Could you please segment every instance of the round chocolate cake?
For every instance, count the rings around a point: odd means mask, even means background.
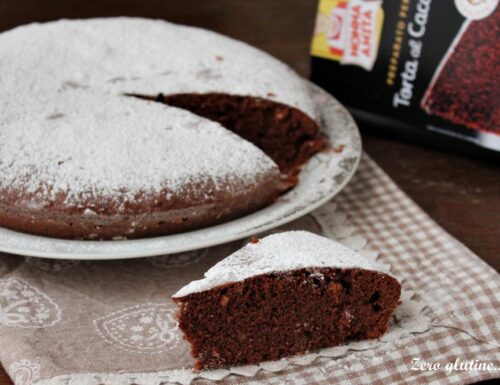
[[[216,368],[224,366],[253,364],[341,344],[350,339],[377,338],[385,332],[390,315],[399,303],[401,287],[398,281],[379,264],[366,259],[341,244],[324,237],[304,231],[291,231],[272,235],[248,244],[208,270],[203,279],[192,282],[179,290],[172,298],[179,306],[179,325],[191,347],[198,369]]]
[[[0,118],[0,226],[35,234],[65,238],[104,239],[161,235],[210,225],[241,216],[272,203],[279,194],[295,185],[301,165],[326,145],[320,135],[307,86],[290,68],[266,54],[245,44],[206,30],[176,25],[162,21],[133,18],[110,18],[106,19],[68,20],[23,26],[0,34],[1,111]]]

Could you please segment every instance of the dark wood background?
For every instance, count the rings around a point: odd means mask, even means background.
[[[313,0],[260,0],[256,1],[220,0],[189,1],[184,0],[0,0],[0,32],[25,23],[53,20],[61,18],[80,18],[121,15],[160,18],[175,22],[208,28],[245,41],[270,53],[289,64],[302,75],[307,77],[309,72],[309,46],[312,33],[317,2]],[[440,225],[470,248],[498,271],[500,267],[500,167],[490,162],[372,136],[363,135],[364,148],[410,197],[426,211]],[[0,366],[0,385],[12,384]]]

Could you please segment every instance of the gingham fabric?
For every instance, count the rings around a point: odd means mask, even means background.
[[[421,336],[398,342],[388,349],[386,345],[379,348],[349,355],[332,364],[324,361],[305,367],[297,367],[279,375],[260,372],[252,379],[229,379],[226,384],[286,384],[290,385],[329,384],[353,385],[366,384],[378,385],[395,384],[468,384],[483,380],[500,377],[500,275],[463,245],[442,229],[398,188],[395,183],[365,154],[362,163],[353,180],[340,195],[334,199],[342,211],[348,215],[348,220],[368,242],[370,248],[381,252],[379,260],[390,264],[392,272],[404,278],[403,287],[412,289],[427,301],[433,311],[433,328]],[[474,360],[493,363],[497,370],[486,371],[458,370],[447,370],[446,364],[453,364],[457,359],[464,361]],[[420,358],[419,363],[441,363],[441,370],[422,370],[412,362],[416,358]]]
[[[402,279],[404,290],[413,292],[428,305],[424,310],[432,321],[428,331],[411,334],[366,350],[348,352],[341,356],[329,359],[322,357],[307,365],[291,366],[280,372],[260,371],[250,377],[231,374],[221,379],[219,384],[286,384],[290,385],[331,384],[357,385],[362,384],[464,384],[492,378],[500,378],[500,276],[478,257],[443,230],[406,196],[368,156],[364,155],[359,169],[351,183],[332,201],[316,211],[311,218],[328,215],[328,205],[336,207],[336,218],[341,218],[342,228],[354,228],[355,239],[379,253],[378,260],[390,266],[391,272]],[[42,350],[44,334],[25,334],[9,330],[7,310],[2,314],[2,300],[0,295],[0,358],[17,385],[38,384],[95,384],[98,377],[81,377],[92,367],[100,368],[107,367],[107,373],[137,372],[132,361],[129,367],[117,364],[113,370],[113,362],[97,364],[75,354],[69,362],[65,356],[47,361]],[[3,256],[6,266],[3,279],[21,278],[49,291],[51,285],[62,277],[55,274],[45,276],[43,283],[32,276],[32,268],[24,268],[21,257]],[[144,362],[151,366],[143,371],[148,373],[148,381],[140,382],[143,377],[130,375],[110,381],[114,384],[164,384],[166,376],[155,376],[154,358],[151,354]],[[127,262],[132,271],[119,261],[99,265],[103,269],[111,267],[115,270],[124,269],[124,276],[140,269],[139,264],[148,264],[147,260]],[[134,356],[132,352],[120,351],[99,340],[105,357]],[[72,342],[76,350],[92,347],[99,337],[88,331],[88,341]],[[122,296],[129,296],[136,301],[142,300],[140,290],[124,286]],[[490,370],[464,370],[459,365],[471,362],[490,366]],[[74,271],[88,274],[89,264],[73,267]],[[168,276],[164,270],[159,277],[165,280],[186,279],[186,277]],[[205,270],[214,260],[197,262],[201,271]],[[73,292],[62,294],[66,284],[60,284],[61,296],[72,298]],[[204,379],[195,379],[193,384],[206,384],[214,382]],[[109,305],[114,298],[101,298]],[[0,285],[2,280],[2,269],[0,265]],[[332,219],[332,229],[338,221]],[[41,369],[37,362],[45,362]],[[307,223],[302,220],[297,224]]]
[[[340,195],[334,199],[342,211],[348,215],[348,220],[367,241],[370,248],[381,252],[379,260],[389,264],[392,272],[403,278],[403,288],[411,289],[423,297],[432,308],[433,320],[431,330],[409,340],[400,341],[391,347],[384,345],[377,349],[361,352],[337,359],[338,363],[322,361],[306,367],[297,367],[279,375],[260,372],[252,379],[234,378],[224,383],[231,384],[286,384],[290,385],[327,384],[357,385],[364,384],[382,385],[389,384],[468,384],[492,378],[500,378],[500,275],[471,251],[441,228],[397,187],[393,181],[365,154],[359,169],[353,180]],[[461,362],[475,360],[479,362],[492,363],[496,370],[485,371],[479,370],[447,370],[446,364],[454,364],[457,359]],[[439,363],[442,369],[430,370],[420,370],[424,362],[430,364]],[[413,362],[415,358],[421,358],[417,365]]]

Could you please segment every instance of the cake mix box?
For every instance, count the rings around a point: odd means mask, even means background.
[[[311,80],[329,91],[350,109],[356,119],[368,122],[370,129],[393,133],[401,136],[465,147],[498,155],[500,151],[500,13],[499,0],[320,0],[311,50],[312,60]]]

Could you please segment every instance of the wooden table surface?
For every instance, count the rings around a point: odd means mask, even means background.
[[[223,0],[206,1],[166,0],[102,0],[98,1],[78,0],[0,0],[0,32],[25,23],[63,18],[78,18],[121,15],[160,18],[175,22],[209,28],[242,40],[263,49],[289,64],[303,76],[309,76],[309,47],[317,1],[291,0],[286,1],[274,0],[245,1]],[[385,139],[363,135],[365,149],[412,199],[418,204],[438,223],[451,234],[460,240],[498,271],[500,267],[500,168],[492,163]],[[0,385],[12,384],[0,366]]]

